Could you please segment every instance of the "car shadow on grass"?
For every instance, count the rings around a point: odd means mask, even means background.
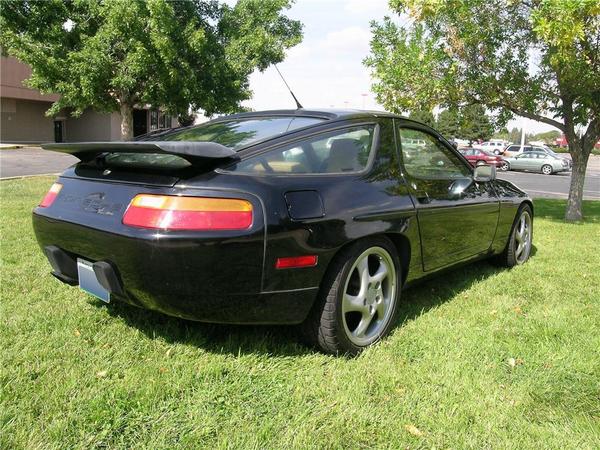
[[[297,326],[265,326],[209,324],[171,317],[160,313],[139,308],[120,302],[115,302],[107,305],[108,314],[122,319],[130,326],[139,330],[151,339],[160,338],[168,342],[195,346],[212,353],[236,355],[249,354],[283,356],[298,356],[312,354],[317,351],[303,343]],[[475,284],[509,269],[499,267],[484,261],[479,263],[467,265],[447,271],[443,275],[430,278],[402,292],[401,301],[396,327],[400,327],[404,323],[415,319],[432,309],[455,298],[461,292],[467,290]],[[535,257],[536,249],[533,245],[531,257]],[[106,304],[98,301],[97,306]]]

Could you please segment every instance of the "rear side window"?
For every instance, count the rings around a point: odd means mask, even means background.
[[[322,134],[249,158],[233,166],[231,170],[244,173],[282,174],[322,174],[359,172],[366,168],[372,150],[376,125],[359,126]]]
[[[322,119],[307,117],[283,116],[262,117],[215,122],[210,122],[157,137],[157,139],[171,141],[208,141],[217,143],[236,150],[263,140],[274,137],[292,130],[322,122]]]

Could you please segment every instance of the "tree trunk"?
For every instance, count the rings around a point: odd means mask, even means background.
[[[133,136],[133,107],[129,104],[123,101],[120,106],[121,124],[121,141],[127,141],[132,140]]]
[[[565,221],[581,221],[583,218],[583,211],[582,206],[585,175],[590,153],[584,147],[582,142],[578,139],[569,139],[568,144],[573,163],[572,172],[566,211],[565,216]]]

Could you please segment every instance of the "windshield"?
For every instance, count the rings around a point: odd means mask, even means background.
[[[292,130],[322,122],[323,119],[309,117],[278,116],[274,117],[262,117],[213,122],[209,122],[160,136],[159,140],[174,141],[208,141],[217,143],[236,150],[266,139],[271,138]]]

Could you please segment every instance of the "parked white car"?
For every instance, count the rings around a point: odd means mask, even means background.
[[[494,140],[496,139],[478,144],[473,144],[473,148],[486,151],[493,154],[498,155],[502,154],[509,143],[505,141],[501,140]]]

